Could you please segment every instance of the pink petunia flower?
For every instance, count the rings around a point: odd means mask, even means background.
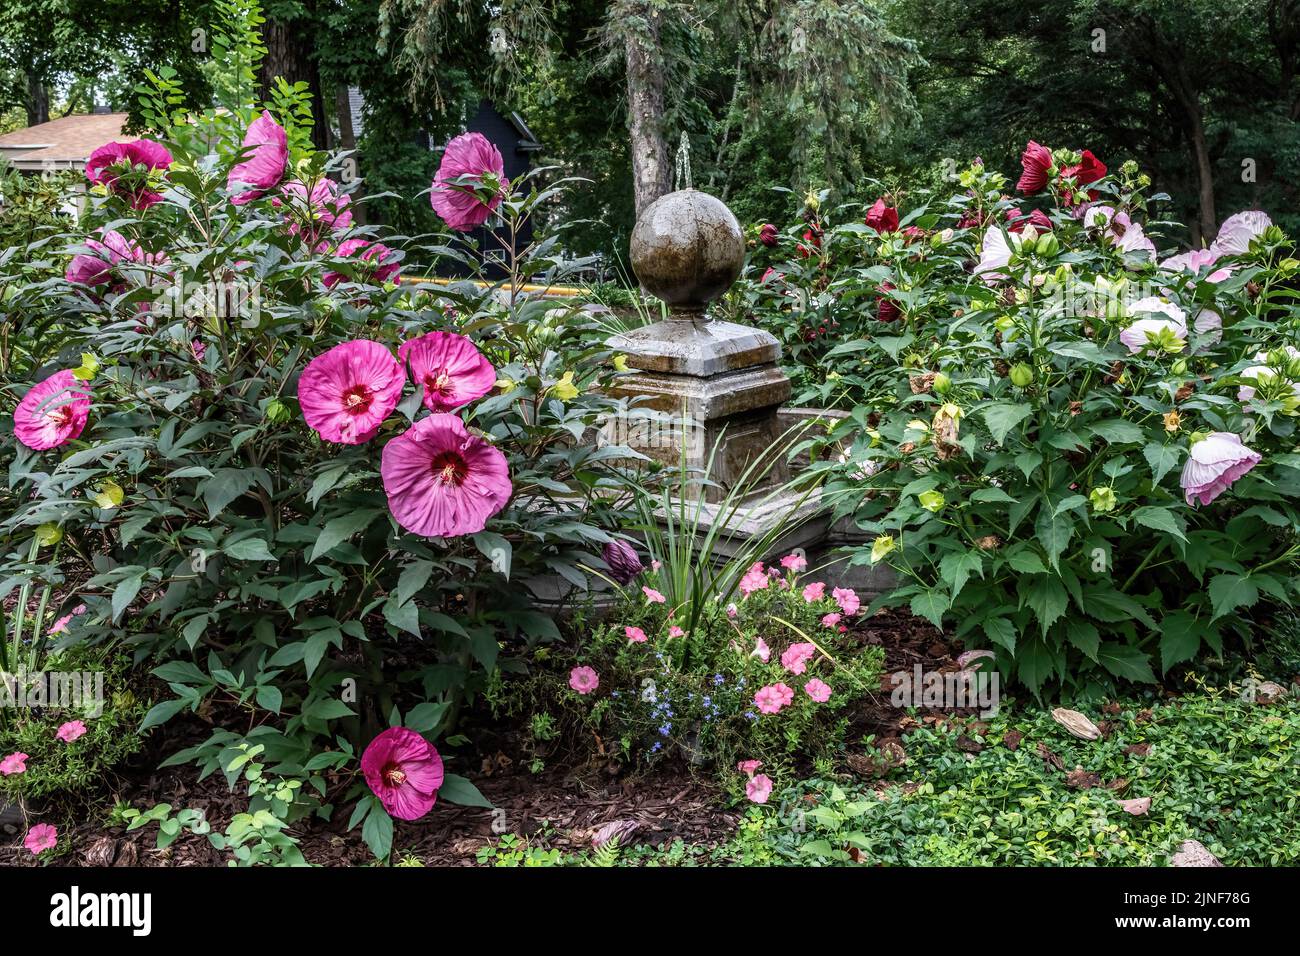
[[[66,632],[70,623],[74,617],[86,613],[87,609],[85,605],[83,604],[77,606],[68,614],[56,620],[49,629],[47,633],[52,636]]]
[[[20,752],[16,752],[6,756],[0,760],[0,775],[7,776],[26,772],[26,762],[29,758],[28,754]]]
[[[271,116],[269,111],[263,110],[260,116],[251,123],[243,138],[241,155],[247,157],[233,167],[228,174],[227,187],[234,205],[243,205],[261,196],[281,182],[288,162],[287,132]]]
[[[389,727],[372,740],[362,755],[361,767],[367,783],[390,816],[409,821],[422,817],[432,809],[444,780],[443,762],[436,748],[415,731],[402,727]]]
[[[1208,505],[1231,486],[1234,482],[1252,469],[1263,458],[1260,454],[1243,445],[1239,436],[1226,432],[1214,432],[1191,446],[1188,460],[1179,479],[1188,505],[1194,505],[1198,499],[1201,505]]]
[[[805,672],[807,662],[815,656],[816,648],[812,643],[802,642],[791,645],[781,656],[781,663],[784,668],[791,673],[798,675]]]
[[[666,603],[666,599],[664,595],[655,589],[643,585],[642,590],[648,604],[661,604]]]
[[[769,798],[773,787],[771,779],[767,775],[759,774],[752,777],[746,784],[746,795],[749,800],[757,804],[765,804]]]
[[[733,601],[726,606],[725,612],[728,618],[733,619],[737,618],[738,614],[738,610],[737,606]]]
[[[24,840],[24,845],[33,855],[37,855],[46,850],[54,848],[57,844],[58,836],[57,828],[48,824],[37,824],[30,828]]]
[[[840,623],[843,615],[833,612],[825,615],[821,618],[821,624],[828,628],[833,628]]]
[[[762,687],[755,694],[753,700],[760,712],[766,714],[775,714],[793,701],[793,690],[783,683],[778,683]]]
[[[754,562],[739,582],[739,588],[744,596],[747,596],[755,591],[765,589],[769,586],[769,579],[764,569],[762,562]]]
[[[66,743],[71,743],[87,733],[87,728],[82,720],[73,720],[62,724],[56,731],[56,735],[58,739]]]
[[[454,230],[467,231],[482,225],[500,204],[503,196],[509,190],[509,181],[505,178],[503,161],[499,150],[480,133],[472,132],[455,137],[447,145],[431,190],[430,199],[433,210]]]
[[[671,638],[679,638],[685,636],[685,631],[677,625],[670,625],[668,635]]]
[[[825,582],[816,582],[805,586],[802,592],[803,599],[808,603],[813,603],[825,597]]]
[[[349,207],[351,196],[339,193],[337,185],[331,180],[324,177],[317,181],[309,193],[304,182],[296,180],[284,184],[281,191],[290,205],[290,212],[286,217],[290,222],[290,234],[302,236],[309,246],[315,248],[328,233],[346,230],[354,221]],[[272,204],[278,207],[285,205],[285,201],[277,197]],[[309,224],[303,225],[302,218],[309,220]]]
[[[469,338],[455,333],[436,331],[402,343],[398,351],[399,357],[408,365],[413,379],[423,390],[423,403],[433,412],[450,411],[482,397],[492,390],[497,379],[496,370]]]
[[[643,629],[633,626],[625,626],[625,634],[628,639],[629,643],[645,643],[648,639]]]
[[[1017,184],[1017,191],[1027,195],[1041,191],[1046,185],[1054,163],[1050,148],[1031,140],[1023,151],[1021,159],[1023,172]]]
[[[170,153],[161,143],[142,138],[129,143],[110,142],[91,152],[84,172],[90,182],[104,185],[115,195],[125,198],[134,209],[142,210],[161,201],[162,195],[149,188],[149,174],[168,169],[174,160]]]
[[[588,666],[580,666],[572,669],[569,678],[569,685],[573,690],[582,695],[586,695],[596,690],[599,684],[599,679],[596,671]]]
[[[749,656],[758,658],[765,663],[769,661],[771,652],[770,648],[762,637],[757,637],[754,649],[751,651]]]
[[[398,405],[406,379],[403,367],[385,346],[372,340],[358,339],[337,345],[312,360],[301,375],[298,384],[298,397],[306,421],[325,441],[352,445],[364,443],[376,435],[380,426]]]
[[[826,684],[818,678],[811,678],[804,686],[805,693],[816,702],[823,703],[830,699],[833,690]]]
[[[802,555],[797,553],[792,553],[782,558],[780,562],[781,566],[791,571],[797,572],[805,570],[808,566],[806,558]]]
[[[328,288],[332,288],[341,282],[348,281],[378,285],[391,281],[399,285],[401,281],[400,272],[401,267],[400,254],[395,250],[381,243],[363,239],[350,239],[341,243],[333,254],[340,258],[359,258],[361,264],[353,268],[355,279],[335,271],[326,271],[322,277],[323,284]]]
[[[450,537],[482,531],[488,519],[504,508],[513,492],[507,462],[500,450],[468,430],[458,416],[438,412],[419,421],[406,432],[388,442],[382,453],[381,474],[391,512],[404,529],[428,537]]]
[[[20,442],[33,450],[45,450],[58,447],[79,437],[86,425],[91,405],[90,394],[70,370],[61,370],[31,388],[19,403],[14,413],[14,433]]]
[[[741,772],[752,778],[758,769],[763,765],[761,761],[755,759],[751,759],[738,762],[737,767],[738,772]]]
[[[857,613],[861,606],[860,601],[854,590],[845,588],[837,588],[832,591],[832,596],[845,616],[851,616]]]

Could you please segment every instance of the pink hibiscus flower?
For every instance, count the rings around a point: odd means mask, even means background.
[[[361,767],[368,785],[390,815],[403,820],[415,820],[427,814],[436,803],[437,793],[444,781],[444,766],[437,749],[416,732],[404,727],[391,727],[374,738],[366,748],[361,759]]]
[[[298,380],[298,397],[306,421],[325,441],[351,445],[363,443],[374,437],[381,425],[400,401],[406,378],[402,365],[385,346],[372,340],[358,339],[337,345],[311,360]]]
[[[476,131],[456,136],[447,145],[431,190],[430,199],[433,210],[454,230],[465,231],[481,226],[501,203],[502,197],[509,187],[509,181],[505,178],[503,160],[497,147]]]
[[[61,370],[31,388],[19,403],[14,413],[14,432],[19,441],[33,450],[45,450],[58,447],[79,437],[86,425],[91,405],[90,394],[70,370]]]
[[[347,194],[340,194],[336,184],[328,178],[320,178],[309,193],[305,184],[296,180],[287,183],[281,188],[290,208],[286,218],[290,220],[290,233],[301,236],[314,249],[326,234],[347,229],[353,222],[352,212],[348,209],[350,198]],[[276,207],[285,206],[285,201],[277,198],[272,201]],[[305,226],[303,220],[307,220],[309,224]]]
[[[353,281],[361,283],[379,285],[389,281],[400,284],[401,255],[395,250],[381,243],[362,239],[350,239],[341,243],[333,254],[339,258],[359,258],[361,264],[353,267],[354,279],[335,271],[326,271],[321,280],[328,289],[344,281]]]
[[[789,672],[796,675],[803,674],[806,669],[807,662],[813,658],[816,652],[816,647],[812,643],[802,642],[791,645],[781,656],[781,664]]]
[[[666,603],[666,599],[664,595],[658,591],[647,586],[643,586],[642,590],[648,604],[661,604]]]
[[[62,724],[56,731],[56,735],[58,739],[66,743],[71,743],[87,733],[87,728],[82,720],[73,720]]]
[[[1191,446],[1188,460],[1179,479],[1188,505],[1194,505],[1198,499],[1201,504],[1208,505],[1231,486],[1234,482],[1252,469],[1263,458],[1260,454],[1243,445],[1239,436],[1226,432],[1214,432]]]
[[[765,804],[769,798],[773,788],[773,783],[767,775],[759,774],[752,777],[746,784],[746,795],[749,800],[757,804]]]
[[[1251,241],[1261,235],[1272,223],[1270,217],[1262,211],[1252,210],[1237,213],[1225,220],[1221,226],[1211,249],[1217,256],[1228,256],[1245,255],[1249,250]]]
[[[109,285],[111,291],[117,292],[125,289],[127,285],[115,268],[121,264],[143,263],[160,264],[167,261],[164,255],[150,256],[136,243],[114,230],[100,229],[98,238],[87,238],[84,244],[94,255],[78,254],[73,257],[64,273],[67,281],[93,287]]]
[[[57,828],[48,824],[37,824],[29,829],[24,841],[24,845],[33,855],[37,855],[46,850],[54,848],[57,844],[58,834]]]
[[[436,331],[402,343],[398,351],[399,356],[409,367],[412,378],[423,390],[423,404],[433,412],[450,411],[482,397],[492,390],[496,381],[496,370],[468,338],[455,333]]]
[[[110,142],[91,152],[85,171],[89,182],[106,186],[111,193],[127,200],[133,209],[142,210],[161,201],[162,195],[149,188],[149,177],[151,173],[168,169],[174,160],[171,154],[162,144],[144,138],[128,143]]]
[[[804,587],[802,594],[804,600],[808,603],[813,603],[825,597],[825,582],[815,582]]]
[[[589,666],[580,666],[572,669],[569,678],[569,685],[573,690],[582,695],[586,695],[596,690],[599,684],[599,680],[597,672]]]
[[[455,414],[436,413],[419,421],[403,434],[389,441],[382,453],[381,474],[391,512],[404,529],[426,537],[452,537],[482,531],[488,519],[504,508],[513,492],[507,462],[500,450],[469,430]]]
[[[797,553],[792,553],[782,558],[780,562],[781,566],[791,571],[798,572],[806,569],[808,565],[804,555]]]
[[[753,700],[760,712],[766,714],[775,714],[793,701],[793,690],[783,683],[778,683],[762,687],[755,694]]]
[[[279,184],[284,174],[288,159],[287,135],[283,127],[276,123],[268,111],[263,110],[260,116],[249,127],[242,141],[241,155],[245,158],[231,169],[228,175],[227,188],[235,205],[245,204],[261,196]]]
[[[21,752],[16,752],[6,756],[0,760],[0,775],[7,776],[26,772],[26,762],[29,758],[28,754]]]
[[[830,698],[832,691],[830,687],[818,678],[811,678],[804,686],[805,693],[813,700],[819,703],[826,702]]]
[[[645,643],[648,639],[643,629],[633,626],[625,626],[625,634],[628,639],[629,643]]]
[[[853,589],[839,588],[835,588],[832,592],[832,597],[840,608],[844,615],[849,616],[855,615],[860,608],[860,600]]]

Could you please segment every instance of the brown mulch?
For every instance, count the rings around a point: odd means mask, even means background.
[[[576,850],[592,846],[592,837],[608,824],[621,823],[621,844],[665,844],[677,839],[689,844],[715,845],[731,837],[741,812],[732,799],[706,777],[683,766],[662,768],[649,775],[616,773],[613,767],[549,768],[538,774],[529,773],[526,760],[509,745],[510,734],[488,732],[479,741],[481,751],[458,761],[452,769],[470,778],[495,808],[491,810],[440,803],[424,820],[408,823],[396,821],[395,856],[413,855],[426,865],[474,866],[477,852],[506,833],[545,841],[545,846]],[[865,646],[883,646],[887,663],[879,694],[860,716],[854,731],[876,735],[882,750],[876,757],[857,759],[881,764],[852,769],[874,775],[906,756],[889,749],[915,720],[891,704],[888,674],[920,665],[926,671],[958,671],[955,658],[959,650],[932,625],[903,611],[886,610],[858,623],[853,632]],[[215,831],[224,829],[232,814],[247,808],[243,792],[231,793],[220,773],[201,781],[192,765],[156,770],[163,756],[206,735],[204,729],[190,728],[195,740],[155,734],[147,748],[106,792],[140,810],[164,801],[176,808],[203,808]],[[102,804],[79,820],[53,820],[74,849],[51,862],[62,866],[224,866],[230,857],[212,847],[206,838],[185,833],[166,850],[155,850],[156,824],[131,833],[107,823],[108,804]],[[346,831],[350,807],[337,807],[332,821],[302,820],[294,829],[307,860],[323,866],[368,865],[372,859],[358,829]],[[0,865],[34,865],[34,858],[22,846],[22,832],[0,832]],[[923,721],[944,719],[938,709]]]

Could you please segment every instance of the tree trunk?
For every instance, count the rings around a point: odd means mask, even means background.
[[[268,51],[259,68],[259,82],[262,98],[269,101],[276,76],[283,77],[288,83],[307,82],[313,118],[312,145],[319,150],[329,149],[331,144],[328,107],[323,99],[319,70],[313,56],[314,50],[312,41],[313,29],[310,19],[312,11],[309,4],[307,16],[291,21],[268,19],[263,29],[263,39]]]
[[[1198,94],[1189,84],[1183,86],[1178,95],[1185,112],[1191,149],[1197,170],[1199,211],[1198,224],[1202,244],[1212,241],[1217,234],[1216,202],[1212,163],[1206,141],[1201,107]],[[1185,71],[1179,66],[1178,72],[1185,75]]]
[[[48,89],[39,77],[29,73],[26,77],[27,85],[26,110],[28,128],[50,121],[49,111],[50,105]]]
[[[664,128],[664,65],[660,39],[660,16],[648,3],[638,10],[646,25],[645,31],[629,30],[626,41],[626,61],[628,113],[635,207],[637,215],[657,199],[671,190],[671,170]]]

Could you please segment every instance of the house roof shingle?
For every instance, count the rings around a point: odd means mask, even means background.
[[[106,143],[122,139],[122,129],[126,122],[128,113],[105,113],[71,115],[0,136],[0,161],[6,161],[19,171],[35,171],[54,168],[74,168],[84,165],[93,150]]]

